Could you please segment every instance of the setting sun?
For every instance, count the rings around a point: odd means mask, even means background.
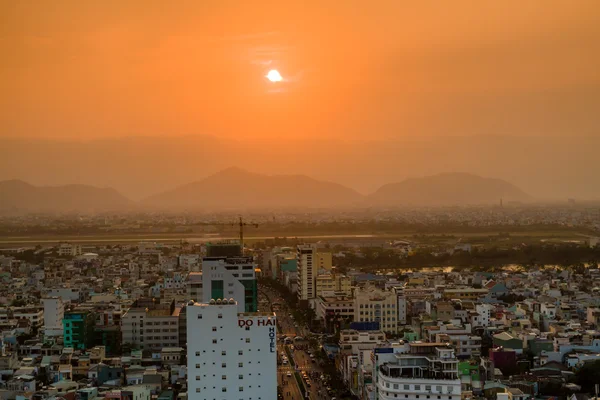
[[[272,70],[270,70],[266,76],[271,82],[278,82],[282,81],[282,77],[278,71],[274,69]]]

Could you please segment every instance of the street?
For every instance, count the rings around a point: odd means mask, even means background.
[[[329,400],[332,398],[328,395],[321,378],[323,373],[322,369],[315,360],[311,360],[309,353],[309,346],[307,338],[308,330],[302,326],[298,326],[290,316],[290,310],[284,300],[280,298],[276,292],[267,287],[262,287],[259,294],[265,296],[270,306],[274,303],[280,304],[279,310],[275,310],[277,317],[277,321],[282,331],[277,334],[293,339],[299,335],[303,340],[294,341],[288,346],[278,339],[278,354],[287,355],[285,348],[288,347],[292,353],[295,370],[301,374],[306,373],[307,379],[302,379],[309,382],[310,387],[303,383],[309,396],[307,398],[314,400]],[[287,365],[279,365],[278,370],[278,382],[282,389],[283,399],[301,399],[301,392],[294,374],[294,369],[291,365],[292,361],[291,359]],[[292,375],[287,377],[288,372]]]

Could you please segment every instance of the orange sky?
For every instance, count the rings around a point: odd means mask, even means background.
[[[416,135],[493,134],[546,135],[598,134],[600,101],[600,4],[597,0],[491,1],[335,1],[107,1],[103,2],[46,0],[38,2],[10,1],[0,2],[0,137],[94,138],[145,135],[209,134],[244,138],[303,137],[404,138]],[[278,69],[287,81],[273,85],[263,78],[270,68]]]

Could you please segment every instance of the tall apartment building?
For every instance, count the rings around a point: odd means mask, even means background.
[[[44,336],[61,336],[63,333],[63,322],[65,309],[62,299],[58,297],[51,298],[46,298],[42,299],[43,306],[44,332]]]
[[[315,264],[316,260],[317,247],[313,244],[297,245],[297,262],[298,286],[297,293],[299,301],[305,301],[313,299],[316,297],[316,286],[315,281],[317,269]]]
[[[373,286],[370,285],[355,291],[354,306],[354,322],[379,322],[379,329],[386,332],[397,333],[398,329],[397,296],[395,292],[391,291],[378,289]]]
[[[157,303],[149,299],[140,299],[133,303],[132,307],[123,314],[121,329],[123,345],[128,345],[133,348],[144,349],[161,349],[165,347],[179,347],[179,315],[181,308],[175,306],[175,302],[164,304]]]
[[[187,358],[188,400],[225,400],[236,399],[270,400],[277,398],[277,382],[276,317],[274,313],[239,313],[237,301],[232,300],[211,300],[209,304],[190,302],[186,308],[188,333],[187,338]]]
[[[252,257],[236,256],[217,256],[215,257],[204,257],[202,263],[203,296],[202,301],[205,303],[209,303],[211,299],[227,299],[232,298],[236,300],[240,312],[255,312],[258,307],[258,293],[256,275],[256,268]]]
[[[391,289],[396,294],[397,302],[397,323],[400,325],[406,324],[407,320],[407,298],[404,291],[404,287],[400,286],[396,286]]]
[[[376,390],[375,399],[384,400],[406,399],[411,400],[423,399],[440,400],[461,400],[461,381],[458,375],[458,361],[451,346],[441,343],[412,342],[390,346],[382,346],[374,349],[372,357],[373,375]]]
[[[96,319],[96,315],[91,311],[87,309],[77,309],[64,313],[63,323],[64,339],[64,347],[71,347],[77,350],[84,350],[93,347],[94,341],[94,330]]]

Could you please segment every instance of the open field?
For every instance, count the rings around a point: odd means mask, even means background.
[[[413,241],[426,244],[438,245],[454,243],[459,240],[477,245],[483,245],[492,243],[509,245],[510,244],[531,243],[543,241],[548,242],[583,242],[590,235],[584,230],[579,231],[569,228],[563,230],[552,229],[547,231],[541,230],[529,231],[505,229],[501,230],[480,232],[469,232],[453,231],[434,233],[425,233],[416,231],[393,233],[342,233],[312,232],[305,230],[291,236],[289,232],[275,232],[246,233],[245,242],[249,244],[279,237],[297,238],[309,242],[313,241],[350,242],[380,242],[388,240],[402,240]],[[225,234],[205,235],[194,233],[156,233],[122,234],[56,235],[7,236],[0,237],[0,248],[12,247],[41,245],[48,246],[64,241],[83,244],[129,244],[141,241],[154,241],[168,243],[173,243],[185,240],[191,243],[200,243],[214,241],[238,239],[237,235],[229,232]]]

